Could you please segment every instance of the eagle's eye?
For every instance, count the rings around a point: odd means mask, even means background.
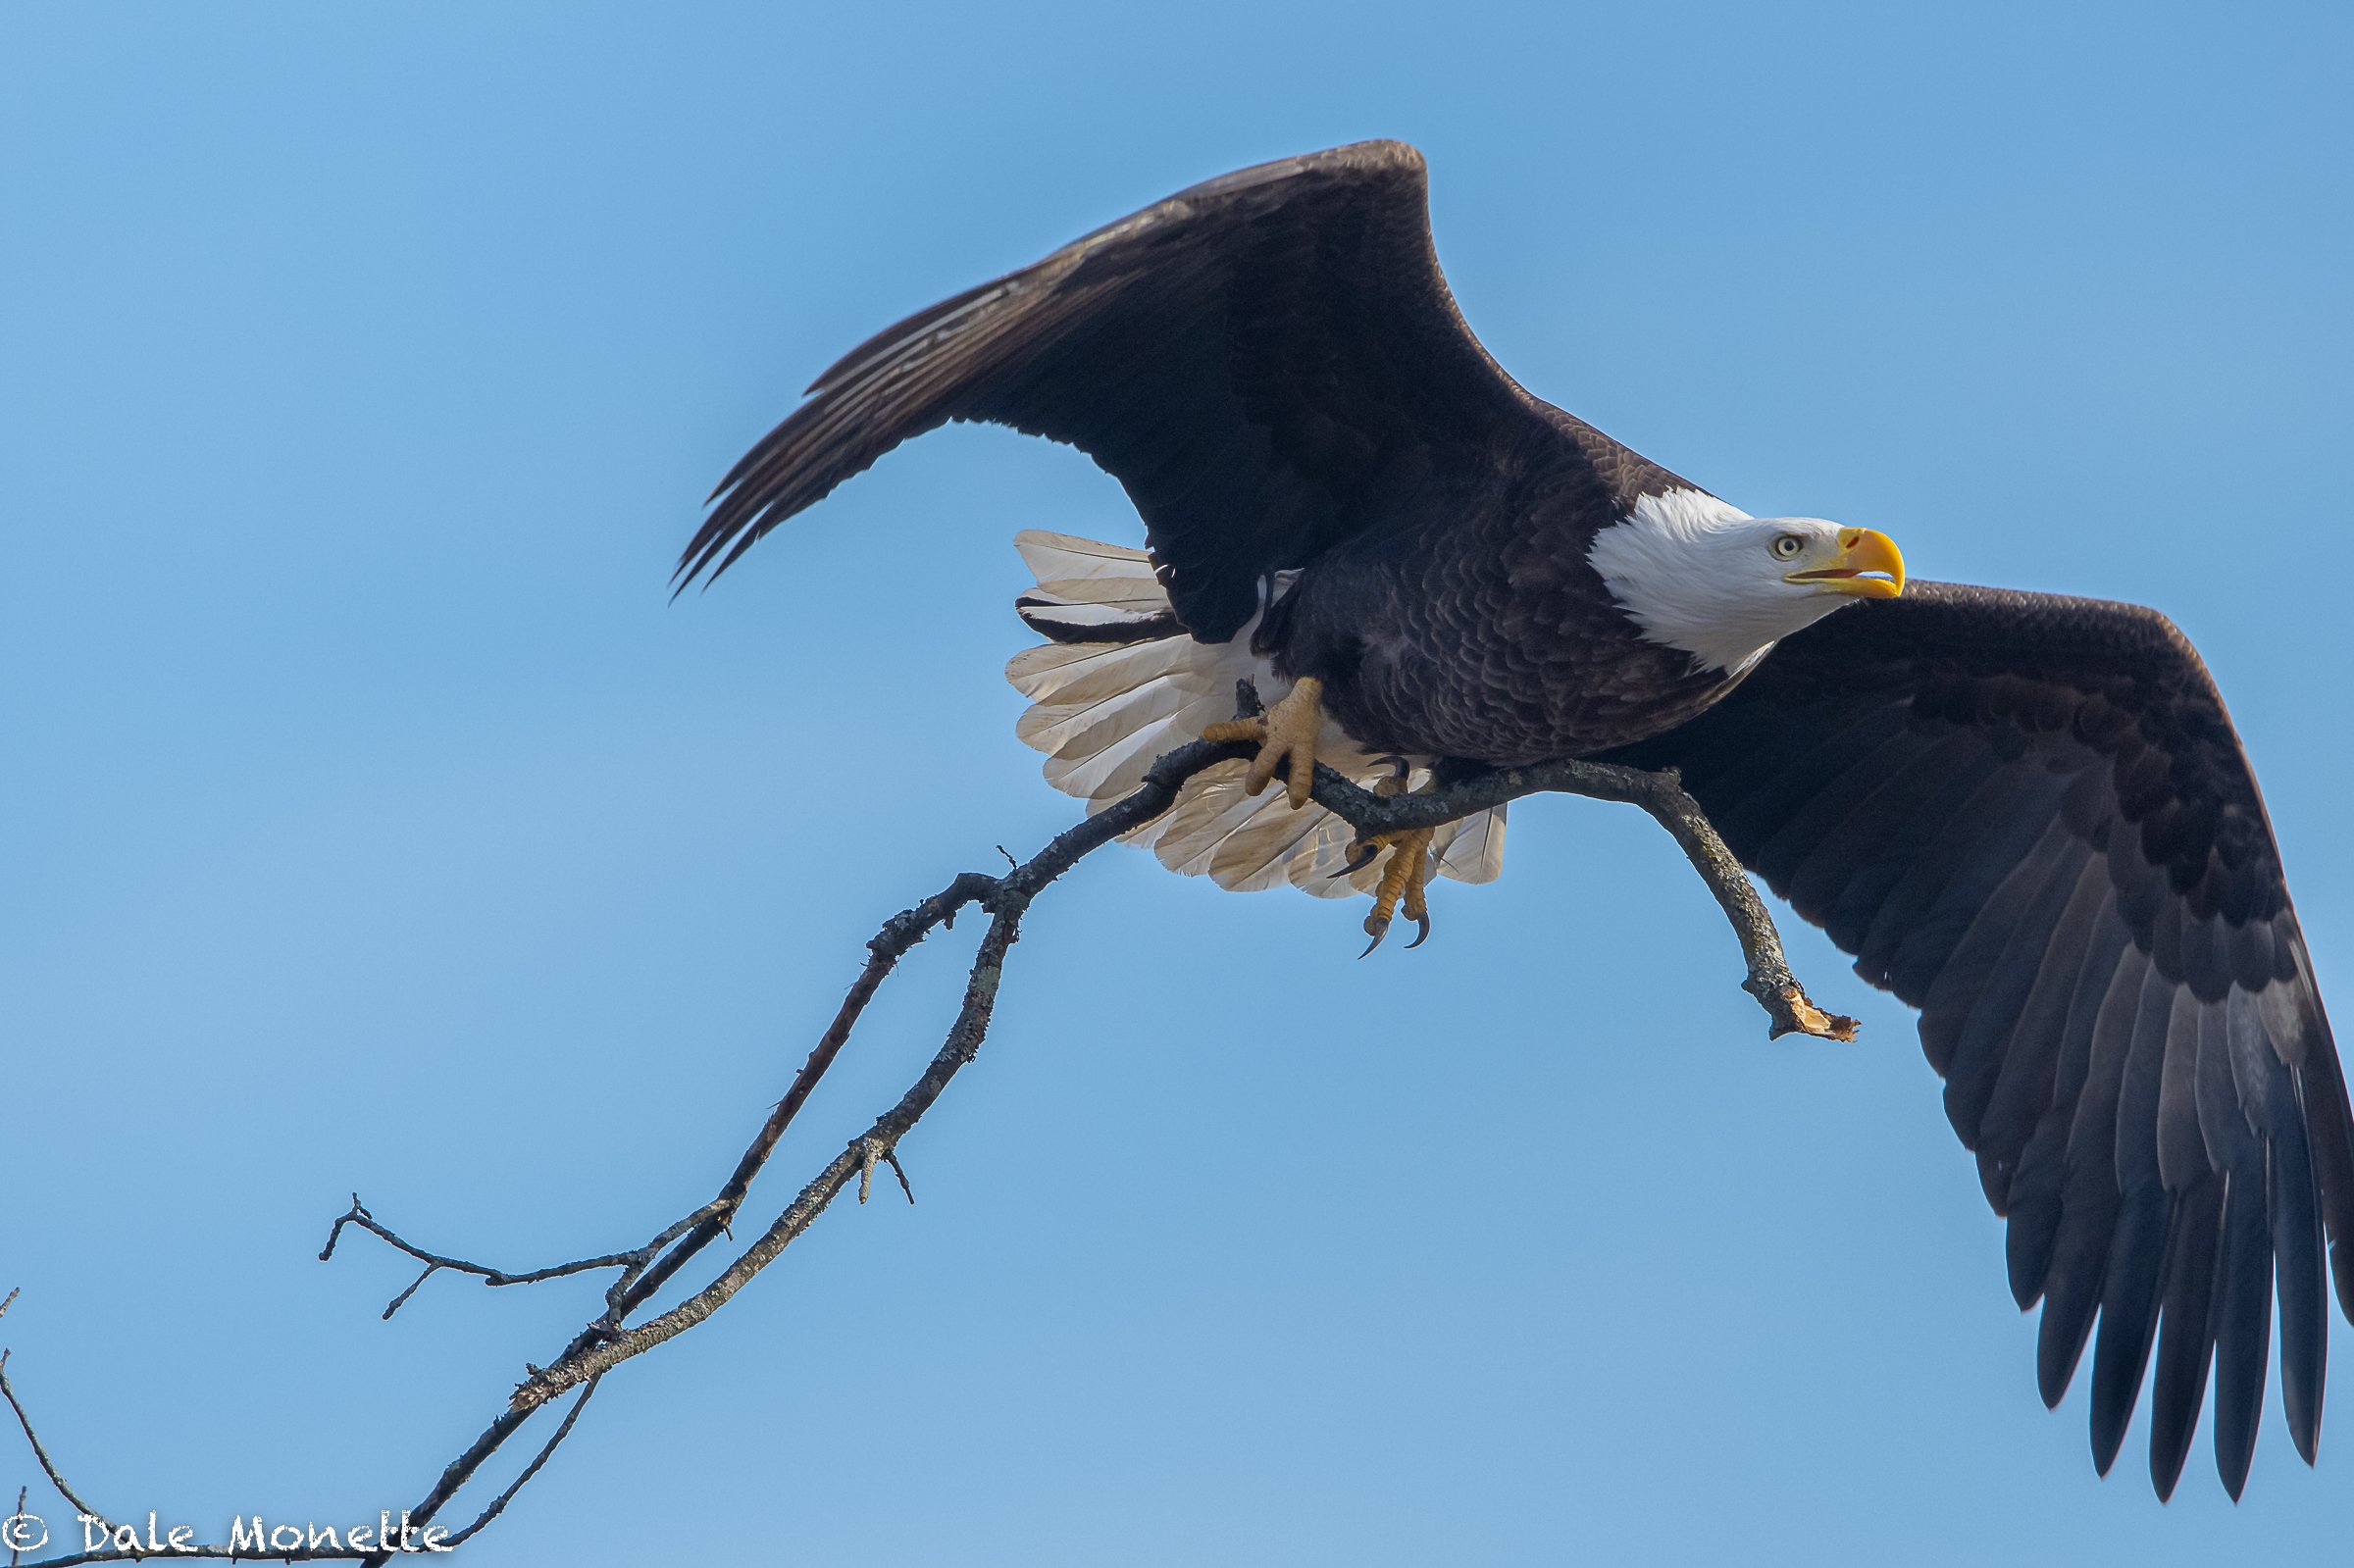
[[[1787,560],[1797,559],[1805,547],[1805,536],[1794,533],[1786,533],[1777,536],[1771,543],[1771,551],[1778,559]]]

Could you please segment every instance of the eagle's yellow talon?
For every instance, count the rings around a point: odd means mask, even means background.
[[[1296,809],[1307,803],[1314,773],[1317,739],[1323,724],[1320,681],[1311,677],[1300,679],[1291,691],[1263,716],[1209,725],[1203,731],[1203,738],[1213,741],[1257,741],[1261,747],[1245,774],[1245,792],[1253,797],[1260,793],[1281,767],[1286,773],[1286,792],[1290,805]]]
[[[1424,889],[1435,868],[1430,848],[1435,830],[1424,828],[1359,841],[1389,851],[1389,858],[1375,891],[1373,908],[1362,925],[1372,940],[1360,957],[1370,954],[1382,941],[1393,919],[1403,903],[1403,914],[1418,926],[1418,934],[1408,950],[1427,939],[1430,926]]]
[[[1428,916],[1425,892],[1430,872],[1426,863],[1419,870],[1419,874],[1409,877],[1403,901],[1403,912],[1407,918],[1420,924],[1427,936]],[[1421,853],[1427,861],[1427,835]]]

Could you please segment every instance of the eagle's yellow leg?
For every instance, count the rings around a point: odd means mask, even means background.
[[[1323,722],[1320,680],[1304,676],[1285,697],[1262,715],[1205,726],[1203,738],[1215,742],[1252,741],[1260,745],[1245,776],[1246,794],[1258,795],[1279,770],[1285,771],[1288,802],[1296,809],[1307,803],[1315,766],[1316,743]],[[1375,891],[1374,904],[1362,927],[1372,938],[1366,953],[1379,946],[1399,910],[1420,928],[1411,947],[1426,939],[1430,929],[1425,890],[1436,868],[1436,858],[1430,851],[1435,830],[1425,828],[1356,840],[1349,854],[1350,870],[1360,869],[1385,849],[1389,856]],[[1377,794],[1392,795],[1406,789],[1403,759],[1394,759],[1401,772],[1375,784]]]
[[[1260,717],[1212,724],[1203,730],[1203,738],[1213,741],[1257,740],[1261,747],[1250,765],[1245,781],[1245,793],[1254,796],[1261,792],[1281,766],[1287,770],[1287,798],[1295,810],[1307,802],[1315,765],[1316,740],[1323,723],[1320,680],[1304,676],[1285,697]]]
[[[1372,939],[1364,953],[1369,954],[1383,941],[1394,915],[1403,903],[1403,913],[1420,929],[1409,949],[1427,938],[1429,927],[1425,890],[1435,869],[1435,857],[1429,852],[1434,829],[1417,829],[1374,840],[1389,849],[1389,857],[1374,894],[1374,904],[1362,926]]]
[[[1436,870],[1436,856],[1430,852],[1435,829],[1424,828],[1358,840],[1352,848],[1349,861],[1361,868],[1370,856],[1386,848],[1390,855],[1374,891],[1374,905],[1362,924],[1371,940],[1361,957],[1379,947],[1396,913],[1400,910],[1418,927],[1417,936],[1407,947],[1418,946],[1430,934],[1425,888]],[[1406,789],[1404,774],[1377,782],[1374,793],[1389,797]]]

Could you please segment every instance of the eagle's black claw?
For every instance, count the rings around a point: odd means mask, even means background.
[[[1407,945],[1406,950],[1410,950],[1422,944],[1430,936],[1431,923],[1427,913],[1412,916],[1418,929],[1416,937]]]
[[[1360,839],[1351,843],[1343,867],[1331,874],[1331,880],[1337,880],[1350,876],[1369,866],[1380,852],[1381,845],[1377,841]]]

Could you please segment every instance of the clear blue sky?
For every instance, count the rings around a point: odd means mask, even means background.
[[[928,436],[766,542],[715,590],[668,603],[665,577],[710,483],[825,363],[875,328],[1195,179],[1264,158],[1378,134],[1427,149],[1441,252],[1471,323],[1523,382],[1741,505],[1885,528],[1920,575],[2124,597],[2163,606],[2206,651],[2260,766],[2326,991],[2354,1022],[2354,869],[2346,731],[2354,29],[2343,7],[1406,7],[1255,3],[1177,7],[10,6],[0,14],[0,1041],[6,1042],[0,1209],[12,1376],[99,1505],[225,1528],[230,1510],[324,1519],[406,1503],[594,1303],[593,1285],[497,1292],[438,1280],[389,1326],[375,1315],[409,1271],[366,1243],[325,1268],[311,1258],[351,1189],[420,1239],[521,1266],[629,1243],[704,1198],[840,994],[879,918],[1070,817],[1012,733],[1018,527],[1135,537],[1120,492],[1075,453],[990,430]],[[2342,1555],[2354,1490],[2354,1339],[2338,1324],[2338,1411],[2308,1473],[2269,1403],[2247,1502],[2225,1502],[2202,1436],[2175,1503],[2149,1495],[2140,1422],[2112,1481],[2090,1473],[2082,1393],[2045,1413],[1990,1217],[1904,1013],[1806,933],[1795,951],[1819,999],[1868,1020],[1860,1044],[1766,1043],[1729,937],[1667,841],[1626,809],[1561,799],[1516,808],[1505,880],[1440,889],[1430,945],[1357,963],[1356,910],[1289,893],[1235,896],[1108,850],[1038,907],[986,1055],[905,1146],[919,1201],[839,1211],[714,1324],[609,1381],[582,1433],[471,1557],[508,1565],[679,1560],[935,1565],[2239,1561]],[[755,1196],[773,1206],[913,1074],[960,984],[969,930],[916,958]]]

